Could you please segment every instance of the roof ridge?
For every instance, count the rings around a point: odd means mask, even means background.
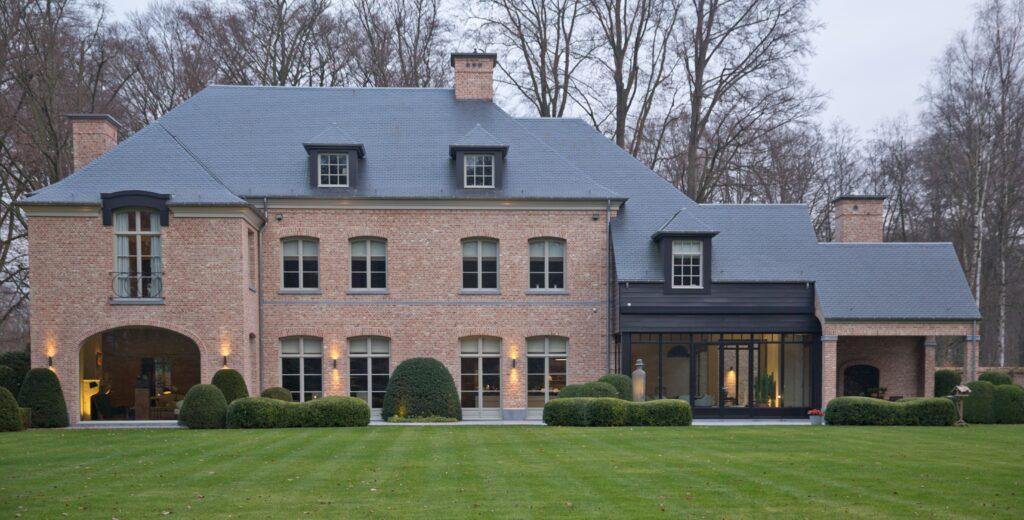
[[[244,85],[222,84],[209,84],[204,88],[227,88],[250,89],[277,89],[316,90],[404,90],[427,91],[453,91],[454,87],[401,87],[353,86],[313,86],[291,85]]]
[[[952,242],[946,241],[929,241],[927,242],[818,242],[819,245],[828,246],[911,246],[925,246],[952,245]]]
[[[743,206],[747,207],[764,206],[802,206],[806,207],[810,204],[802,202],[778,203],[739,203],[717,202],[706,202],[697,204],[703,207],[726,206]]]
[[[210,178],[223,187],[230,194],[239,199],[240,202],[246,202],[240,196],[232,191],[200,158],[174,134],[164,125],[159,121],[154,121],[154,124],[160,127],[182,150],[192,158]]]

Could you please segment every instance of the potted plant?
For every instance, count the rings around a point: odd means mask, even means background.
[[[824,425],[824,414],[822,410],[818,409],[812,409],[808,411],[808,415],[810,419],[812,425]]]

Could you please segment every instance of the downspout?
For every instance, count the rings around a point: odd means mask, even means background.
[[[269,219],[267,198],[263,197],[263,221],[257,231],[257,257],[256,261],[257,275],[258,319],[258,386],[261,393],[264,389],[263,379],[264,375],[264,335],[263,280],[262,241],[263,231]]]
[[[610,373],[612,364],[612,343],[613,323],[612,319],[614,310],[614,289],[611,232],[610,226],[611,224],[610,212],[611,206],[610,198],[606,200],[606,229],[607,285],[607,300],[608,298],[606,321],[606,373]]]

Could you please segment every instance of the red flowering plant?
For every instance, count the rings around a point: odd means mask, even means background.
[[[808,411],[808,415],[811,416],[822,416],[825,414],[819,409],[812,409]]]

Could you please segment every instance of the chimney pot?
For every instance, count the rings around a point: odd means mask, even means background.
[[[77,171],[97,158],[115,147],[118,141],[118,129],[121,125],[111,115],[103,114],[81,113],[83,114],[69,114],[65,116],[71,121],[74,171]]]
[[[493,53],[452,53],[451,62],[455,72],[455,96],[457,100],[480,100],[491,101],[493,97],[493,70],[496,64],[497,55]]]
[[[882,242],[884,236],[883,229],[884,203],[885,197],[872,195],[849,195],[836,198],[833,202],[835,225],[835,242],[856,242],[865,243]]]

